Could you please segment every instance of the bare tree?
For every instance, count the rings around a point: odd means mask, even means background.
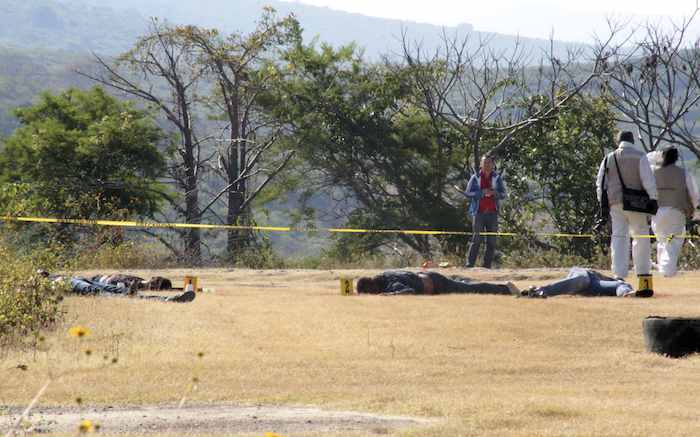
[[[555,117],[558,109],[589,86],[599,73],[600,58],[586,59],[585,47],[567,48],[565,60],[555,56],[555,46],[552,38],[548,52],[540,54],[531,54],[518,42],[510,49],[498,51],[490,47],[490,39],[479,36],[476,41],[472,35],[461,37],[443,32],[443,46],[439,49],[426,53],[419,43],[411,41],[405,32],[402,36],[402,66],[409,69],[412,83],[419,92],[415,103],[429,113],[432,118],[446,122],[450,127],[462,133],[466,150],[471,156],[465,163],[465,167],[472,165],[476,168],[484,151],[496,155],[509,145],[515,135],[542,121]],[[492,143],[486,151],[483,142],[487,137]],[[613,40],[612,35],[609,41],[601,42],[601,47],[605,47]]]
[[[217,152],[216,165],[211,165],[211,170],[224,180],[225,186],[202,209],[203,214],[221,199],[225,199],[227,205],[226,224],[249,224],[246,213],[250,205],[267,184],[286,166],[293,156],[293,151],[283,151],[272,157],[267,156],[279,135],[280,126],[260,109],[259,100],[278,77],[278,70],[275,65],[277,50],[301,40],[301,31],[298,23],[292,15],[278,20],[273,9],[265,8],[257,28],[249,34],[234,33],[223,39],[216,30],[201,29],[191,26],[178,27],[174,30],[193,46],[197,52],[199,62],[215,86],[215,92],[208,101],[212,110],[224,115],[227,125],[224,131],[228,133],[227,137],[219,139],[221,146]],[[230,257],[246,243],[250,236],[250,232],[231,230],[228,235],[227,251]]]
[[[609,21],[610,34],[627,32],[626,37],[612,46],[604,46],[598,42],[596,49],[597,56],[602,59],[600,85],[602,94],[618,112],[618,123],[634,126],[641,144],[646,151],[656,150],[665,143],[676,143],[686,147],[700,158],[700,150],[697,143],[697,117],[695,113],[700,101],[700,53],[697,42],[689,37],[689,29],[698,12],[697,8],[691,16],[679,23],[649,23],[636,27]]]
[[[186,222],[197,224],[201,222],[201,214],[199,202],[199,182],[203,168],[202,147],[207,138],[199,139],[195,120],[201,98],[198,92],[205,72],[203,67],[197,62],[192,45],[166,24],[153,18],[147,34],[138,40],[133,49],[121,55],[112,63],[95,54],[94,57],[102,71],[98,73],[81,73],[97,82],[142,100],[154,107],[163,115],[175,133],[175,159],[169,167],[169,176],[184,198],[184,206],[178,197],[164,196],[179,216],[183,217]],[[199,229],[183,229],[178,231],[184,239],[184,251],[180,255],[197,264],[201,261],[201,237]]]

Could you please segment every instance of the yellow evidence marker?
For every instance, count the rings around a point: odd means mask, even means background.
[[[187,291],[189,285],[191,288],[191,290],[196,292],[201,291],[198,287],[198,277],[196,276],[184,276],[184,279],[183,290]]]
[[[651,274],[644,274],[642,275],[638,275],[638,284],[637,291],[645,290],[649,290],[653,291],[653,278]]]
[[[340,278],[340,294],[346,296],[354,294],[353,289],[353,279],[351,278]]]

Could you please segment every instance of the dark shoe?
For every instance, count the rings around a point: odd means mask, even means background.
[[[643,290],[639,290],[635,292],[634,296],[640,298],[648,298],[652,297],[654,293],[653,290],[649,289],[645,289]]]
[[[136,296],[138,292],[139,287],[138,286],[138,282],[136,281],[134,281],[129,284],[128,296]]]
[[[167,302],[171,302],[184,303],[193,301],[195,299],[196,295],[194,291],[187,291],[183,293],[182,294],[170,297],[169,296],[166,300]]]
[[[517,297],[522,297],[526,298],[530,296],[529,295],[535,288],[535,286],[529,286],[528,288],[521,290]]]
[[[525,290],[527,293],[526,297],[531,298],[536,298],[543,299],[547,298],[543,291],[538,288],[534,286],[532,286]]]

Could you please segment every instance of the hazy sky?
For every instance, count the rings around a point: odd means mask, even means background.
[[[596,29],[602,32],[606,27],[606,17],[629,18],[635,15],[641,20],[645,20],[649,17],[656,21],[664,17],[689,17],[696,8],[696,0],[431,0],[291,0],[297,2],[374,16],[392,18],[451,26],[461,23],[470,23],[478,30],[512,34],[524,36],[548,38],[553,29],[556,39],[587,41]],[[693,29],[700,31],[700,24],[696,23]],[[695,21],[700,22],[700,15]]]

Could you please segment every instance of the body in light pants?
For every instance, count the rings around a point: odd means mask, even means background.
[[[610,213],[612,225],[611,246],[612,270],[615,276],[621,278],[626,277],[629,271],[629,259],[630,231],[632,236],[649,234],[648,216],[647,214],[623,210],[622,204],[615,204],[610,207]],[[647,237],[633,238],[632,249],[632,254],[636,275],[642,275],[649,274],[651,269],[651,240]]]
[[[570,270],[566,278],[548,285],[535,288],[533,292],[528,294],[529,297],[538,297],[542,298],[566,294],[587,296],[614,297],[624,297],[630,295],[634,295],[634,291],[631,285],[621,280],[617,280],[610,278],[595,271],[573,266]]]
[[[685,233],[685,215],[677,209],[672,207],[661,207],[652,219],[652,228],[657,238],[657,263],[659,271],[665,276],[674,276],[677,272],[677,265],[678,259],[684,240],[683,236]]]

